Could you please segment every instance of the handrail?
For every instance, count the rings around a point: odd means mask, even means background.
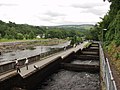
[[[100,55],[101,65],[102,71],[101,69],[103,80],[103,81],[105,84],[105,86],[106,90],[117,90],[116,84],[114,78],[112,74],[112,70],[111,72],[109,61],[108,58],[105,58],[102,47],[100,44]]]

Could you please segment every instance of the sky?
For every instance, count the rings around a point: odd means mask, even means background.
[[[103,0],[0,0],[0,20],[1,20],[5,22],[10,22],[8,21],[14,22],[17,24],[26,24],[40,26],[48,26],[61,25],[78,24],[76,25],[83,24],[94,24],[100,21],[100,17],[102,17],[107,13],[109,9],[110,3],[106,2],[103,2]]]

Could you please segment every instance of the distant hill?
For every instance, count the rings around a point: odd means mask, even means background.
[[[95,26],[92,24],[82,24],[78,25],[58,25],[61,26],[65,27],[63,26],[67,27],[71,26],[69,27],[73,26],[71,27],[80,26],[78,27],[85,26]]]
[[[93,24],[83,24],[79,25],[65,25],[53,26],[48,26],[49,29],[50,27],[53,28],[61,28],[72,29],[76,29],[79,30],[77,29],[84,30],[82,29],[89,30],[91,28],[95,27],[94,26]]]

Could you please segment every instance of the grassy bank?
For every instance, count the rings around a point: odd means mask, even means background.
[[[35,44],[36,43],[42,45],[52,45],[50,44],[54,45],[58,44],[63,42],[63,43],[67,41],[68,40],[60,39],[29,39],[25,40],[27,39],[22,40],[10,39],[0,39],[1,44],[3,42],[25,42],[29,44]]]
[[[19,42],[20,41],[21,42],[33,40],[43,40],[41,39],[29,39],[25,40],[27,39],[22,40],[10,39],[0,39],[0,42]]]
[[[120,46],[116,47],[116,46],[113,42],[109,45],[105,47],[107,48],[105,49],[108,54],[108,55],[110,59],[111,65],[113,65],[116,70],[119,74],[120,76]]]

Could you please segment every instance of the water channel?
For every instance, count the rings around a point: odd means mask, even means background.
[[[20,59],[33,56],[43,53],[50,51],[52,48],[62,48],[69,45],[70,44],[69,40],[68,42],[62,44],[50,46],[39,46],[33,47],[36,49],[32,50],[28,50],[30,49],[24,50],[20,51],[22,50],[18,50],[11,52],[2,54],[0,57],[0,63],[5,62],[13,61],[15,59]]]
[[[97,73],[79,72],[69,71],[61,69],[62,70],[60,70],[57,72],[53,74],[47,78],[46,79],[45,81],[38,85],[36,90],[98,90],[100,89],[99,84],[100,83],[99,80],[99,74]]]
[[[70,63],[75,64],[80,64],[93,65],[99,65],[99,61],[91,60],[75,60]]]
[[[90,70],[88,67],[88,72],[86,71],[87,72],[83,71],[77,71],[79,72],[72,71],[72,69],[70,69],[71,68],[72,68],[72,66],[70,67],[69,68],[69,70],[61,69],[60,69],[50,76],[46,78],[43,82],[39,83],[39,85],[35,86],[38,88],[34,90],[100,90],[100,79],[99,74],[98,72],[94,73],[96,72],[91,72],[90,74],[89,70]],[[79,58],[75,58],[77,59],[71,60],[70,64],[77,65],[82,65],[80,64],[87,65],[98,65],[99,67],[99,60],[79,60]],[[94,57],[95,56],[97,56],[96,53],[98,52],[95,52],[95,55],[94,54],[94,52],[91,52],[87,51],[84,56],[86,56],[92,53]]]

